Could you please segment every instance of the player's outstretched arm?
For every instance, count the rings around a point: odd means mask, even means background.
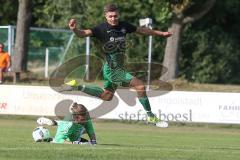
[[[170,37],[173,33],[169,32],[165,32],[157,30],[153,30],[145,27],[138,27],[136,31],[138,33],[144,35],[160,36],[166,37]]]
[[[89,29],[78,29],[77,27],[77,23],[76,19],[71,19],[69,22],[69,28],[79,37],[87,37],[92,35],[92,31]]]

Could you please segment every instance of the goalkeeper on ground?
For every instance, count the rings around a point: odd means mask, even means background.
[[[75,103],[73,103],[73,104],[70,109],[71,109],[71,120],[53,120],[43,117],[39,118],[36,122],[40,125],[43,125],[58,126],[57,129],[55,137],[53,139],[52,143],[56,143],[75,144],[90,144],[94,145],[97,144],[96,140],[96,136],[95,134],[93,125],[87,109],[84,105]],[[81,136],[85,133],[89,134],[88,135],[90,140],[85,139]]]

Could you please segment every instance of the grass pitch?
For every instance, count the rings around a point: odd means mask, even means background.
[[[0,126],[1,130],[0,143],[0,160],[78,160],[82,159],[101,160],[107,159],[130,160],[134,159],[149,160],[224,160],[237,160],[240,156],[240,127],[236,126],[202,125],[170,125],[170,127],[165,129],[158,128],[140,123],[112,122],[98,121],[94,122],[96,132],[98,140],[98,146],[92,146],[71,145],[63,144],[35,143],[32,138],[32,131],[37,125],[35,120],[28,119],[4,118],[0,118]],[[53,136],[55,132],[55,127],[48,127]]]

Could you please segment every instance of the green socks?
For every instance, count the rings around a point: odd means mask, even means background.
[[[151,107],[147,96],[143,97],[139,97],[139,99],[140,103],[144,106],[143,107],[147,113],[147,114],[149,117],[153,117],[154,115],[151,110]]]
[[[87,85],[80,85],[76,88],[79,90],[85,93],[96,97],[100,97],[101,95],[104,91],[103,89],[97,86]],[[139,100],[141,104],[142,104],[144,109],[147,113],[148,116],[153,117],[154,115],[151,110],[151,108],[148,97],[146,96],[142,97],[139,97]]]
[[[79,90],[85,93],[96,97],[100,97],[101,95],[104,91],[103,89],[97,86],[87,85],[79,85],[78,87],[78,91]]]

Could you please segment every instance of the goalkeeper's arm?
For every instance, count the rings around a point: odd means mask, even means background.
[[[93,125],[91,119],[89,119],[84,126],[88,135],[90,139],[90,143],[94,145],[97,144],[96,136]]]
[[[90,142],[92,145],[96,145],[97,143],[96,136],[97,135],[93,134],[89,136],[90,138]]]

